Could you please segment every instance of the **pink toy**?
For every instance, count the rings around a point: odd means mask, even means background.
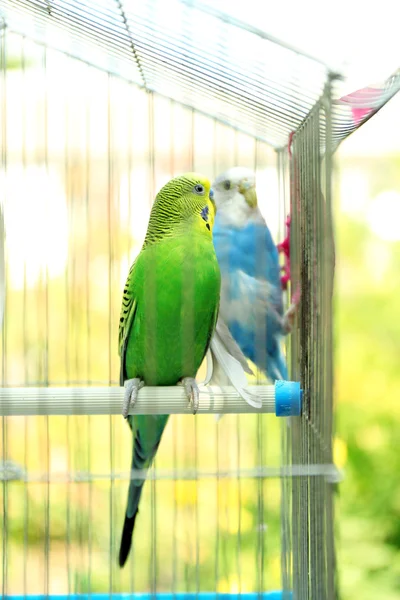
[[[382,89],[368,87],[358,90],[340,98],[336,103],[347,104],[350,106],[355,125],[359,125],[362,120],[372,113],[375,109],[379,108],[380,103],[379,101],[382,95]]]
[[[278,251],[279,253],[283,252],[285,259],[285,264],[281,268],[283,273],[281,277],[281,281],[282,287],[285,291],[287,289],[287,285],[290,280],[291,275],[290,266],[290,229],[291,217],[292,216],[288,215],[285,223],[286,227],[286,235],[285,239],[281,243],[277,245]]]

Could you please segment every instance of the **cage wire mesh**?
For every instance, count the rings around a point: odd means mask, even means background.
[[[179,414],[170,419],[143,493],[129,564],[121,572],[116,563],[125,506],[132,440],[122,417],[82,415],[78,397],[71,403],[69,416],[1,417],[2,594],[138,593],[265,592],[283,587],[283,598],[335,599],[332,484],[336,473],[332,463],[332,296],[334,257],[330,188],[332,151],[340,140],[371,116],[400,87],[398,73],[384,84],[359,120],[353,120],[350,104],[331,102],[333,80],[323,64],[200,2],[53,2],[5,0],[1,38],[1,201],[5,217],[5,307],[1,338],[1,388],[35,387],[114,386],[118,384],[117,338],[121,294],[130,265],[141,247],[154,194],[170,177],[188,170],[206,173],[210,179],[235,164],[250,167],[256,171],[259,205],[275,238],[283,239],[285,214],[291,211],[292,287],[301,284],[302,297],[297,324],[288,344],[292,380],[300,380],[304,390],[303,417],[280,421],[264,415],[226,415],[218,425],[211,415],[196,418]]]
[[[130,264],[141,247],[154,192],[174,174],[194,169],[214,176],[232,164],[245,164],[260,173],[260,186],[274,180],[274,153],[263,143],[166,99],[146,92],[83,63],[10,33],[7,41],[20,65],[6,74],[7,141],[6,219],[7,229],[7,291],[2,343],[2,386],[117,385],[119,368],[116,341],[122,290]],[[164,435],[155,468],[146,483],[130,564],[121,572],[116,560],[125,507],[131,448],[130,431],[121,417],[70,416],[66,417],[3,417],[3,594],[139,591],[256,590],[279,588],[278,483],[279,451],[278,428],[261,416],[231,416],[216,425],[213,417],[173,417]],[[268,553],[263,552],[265,519],[274,533]],[[267,464],[274,479],[262,479],[253,467]],[[263,513],[258,512],[264,488],[267,492]],[[269,447],[262,445],[268,427]],[[263,571],[264,588],[259,588]],[[275,561],[267,566],[268,555]]]
[[[331,140],[331,106],[329,101],[331,85],[328,81],[324,94],[294,135],[292,145],[293,159],[290,164],[290,190],[293,231],[293,270],[292,285],[301,283],[302,296],[297,335],[290,337],[290,352],[292,377],[302,379],[304,391],[302,418],[292,420],[290,428],[283,426],[283,454],[293,463],[306,466],[301,477],[293,477],[283,483],[283,501],[286,508],[282,511],[283,527],[283,573],[290,576],[285,585],[298,590],[300,598],[336,598],[332,492],[335,475],[332,469],[333,403],[332,391],[333,387],[332,300],[333,294],[334,248],[332,221],[330,180],[331,172],[331,150],[327,140]],[[289,170],[288,162],[281,158],[279,167]]]

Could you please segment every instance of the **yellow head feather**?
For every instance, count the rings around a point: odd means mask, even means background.
[[[215,214],[215,204],[210,197],[211,183],[205,176],[197,173],[189,172],[170,180],[158,193],[152,208],[144,246],[157,241],[166,236],[176,235],[193,227],[193,233],[198,232],[211,237]]]

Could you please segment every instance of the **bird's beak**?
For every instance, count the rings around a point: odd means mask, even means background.
[[[240,182],[239,187],[239,192],[243,194],[246,202],[251,208],[255,208],[257,205],[257,196],[255,187],[253,184],[249,183],[247,179],[245,179]]]

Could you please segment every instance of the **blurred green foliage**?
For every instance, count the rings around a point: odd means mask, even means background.
[[[336,224],[337,246],[336,309],[336,374],[337,432],[347,449],[344,481],[340,484],[337,511],[339,535],[338,560],[343,600],[350,600],[354,598],[396,600],[400,593],[400,455],[398,442],[400,427],[400,373],[399,366],[400,346],[399,291],[400,287],[400,242],[389,242],[374,236],[364,217],[369,204],[366,199],[362,215],[339,214]],[[387,157],[369,164],[361,159],[356,166],[368,174],[372,198],[382,190],[400,189],[398,158]],[[396,217],[387,213],[387,220]]]

